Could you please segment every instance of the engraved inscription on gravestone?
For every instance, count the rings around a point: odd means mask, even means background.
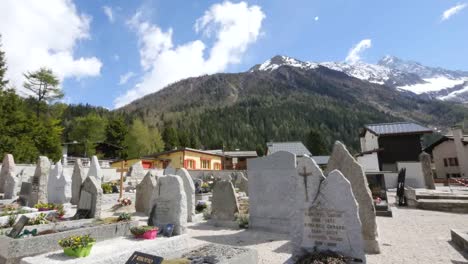
[[[157,215],[166,214],[169,212],[170,208],[170,201],[164,200],[159,200],[157,204],[156,211],[156,213]]]
[[[319,248],[324,246],[329,249],[337,246],[337,243],[343,242],[346,237],[346,227],[343,216],[344,211],[341,211],[329,209],[322,209],[314,207],[310,207],[308,211],[305,212],[304,227],[305,236],[303,238],[305,244],[314,245]]]
[[[126,264],[161,264],[164,259],[161,257],[148,254],[136,251],[130,257],[127,261]]]

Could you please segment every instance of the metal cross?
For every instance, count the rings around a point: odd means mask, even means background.
[[[303,169],[303,173],[299,172],[299,175],[303,177],[304,180],[305,192],[306,199],[305,199],[307,203],[309,201],[308,194],[307,181],[307,177],[312,175],[312,173],[308,173],[306,170],[306,168],[304,165]]]

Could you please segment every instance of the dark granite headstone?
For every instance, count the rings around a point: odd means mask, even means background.
[[[23,215],[21,217],[12,228],[12,229],[8,235],[9,237],[14,238],[15,238],[20,235],[25,225],[28,223],[29,219],[29,218]]]
[[[127,260],[126,264],[161,264],[164,259],[161,257],[148,254],[136,251],[132,254],[132,256]]]
[[[28,182],[23,182],[21,186],[20,192],[18,200],[19,201],[17,202],[23,206],[28,206],[29,200],[30,200],[30,196],[32,192],[32,184]]]
[[[74,220],[85,219],[91,218],[90,217],[90,213],[91,211],[87,209],[78,209],[76,213],[73,217]]]

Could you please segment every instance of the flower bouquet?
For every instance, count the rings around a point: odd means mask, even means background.
[[[89,255],[94,244],[95,244],[96,240],[88,235],[83,235],[81,236],[70,236],[61,240],[59,240],[58,244],[63,248],[64,252],[67,256],[80,257],[85,257]]]

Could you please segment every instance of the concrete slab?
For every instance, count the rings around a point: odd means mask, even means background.
[[[452,242],[456,244],[460,249],[466,253],[468,253],[468,230],[451,229],[451,238]]]
[[[417,200],[419,209],[431,210],[458,213],[468,213],[468,200],[462,200],[440,199],[441,200],[433,199],[420,199],[418,200]]]

